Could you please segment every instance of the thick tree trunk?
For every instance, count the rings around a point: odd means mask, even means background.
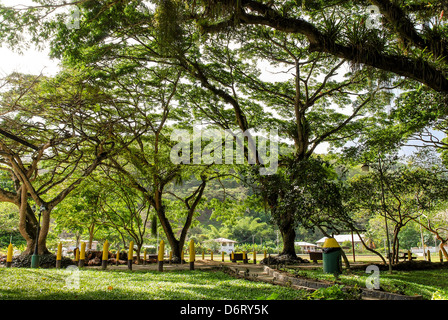
[[[182,261],[182,257],[183,243],[182,243],[179,241],[174,239],[173,243],[170,242],[171,247],[172,251],[172,262],[175,263],[181,263]]]
[[[26,248],[23,254],[30,255],[34,253],[35,249],[38,221],[36,218],[35,214],[32,210],[27,201],[25,201],[20,205],[19,212],[19,231],[25,240],[27,244]],[[46,227],[41,228],[39,233],[38,248],[38,254],[46,254],[50,253],[46,246],[46,238],[48,233],[49,221],[49,212],[42,215],[44,219],[42,220],[48,219],[41,224]],[[22,199],[27,198],[22,195]]]
[[[172,251],[172,262],[176,263],[180,263],[181,261],[181,255],[183,247],[183,241],[179,240],[177,240],[169,222],[165,215],[164,210],[164,206],[161,206],[157,211],[158,217]]]
[[[294,243],[296,235],[294,227],[294,223],[290,217],[283,217],[281,223],[278,224],[281,235],[282,236],[283,248],[280,254],[280,256],[287,256],[293,259],[297,259],[297,256],[295,250]]]

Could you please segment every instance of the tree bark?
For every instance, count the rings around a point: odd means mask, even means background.
[[[442,241],[441,242],[439,245],[439,247],[442,252],[442,253],[447,261],[448,261],[448,254],[445,248],[444,247],[445,243],[446,245],[447,240],[444,240],[439,237],[438,240]]]
[[[298,259],[295,251],[294,243],[296,234],[294,227],[294,222],[293,217],[287,216],[283,216],[278,224],[279,230],[282,236],[283,248],[279,256],[287,256],[293,259]]]

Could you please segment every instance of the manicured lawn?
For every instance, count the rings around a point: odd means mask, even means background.
[[[70,274],[66,269],[52,269],[0,268],[0,300],[21,299],[70,300],[161,300],[200,300],[204,299],[217,300],[247,300],[266,299],[273,296],[283,300],[303,299],[307,295],[303,291],[262,283],[233,278],[222,272],[211,272],[198,270],[192,271],[169,271],[161,273],[154,271],[130,271],[87,269],[82,269],[79,274],[79,288],[76,287],[76,282],[67,281]]]

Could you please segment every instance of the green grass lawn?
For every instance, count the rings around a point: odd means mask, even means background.
[[[167,271],[162,273],[154,271],[130,271],[87,269],[82,269],[79,274],[79,288],[67,279],[70,273],[64,269],[0,268],[0,300],[23,299],[68,300],[182,300],[249,300],[266,299],[273,296],[283,300],[303,299],[307,293],[303,291],[262,283],[233,278],[222,272],[213,272],[197,270],[193,271]]]
[[[448,269],[440,269],[436,270],[393,271],[391,275],[388,271],[381,271],[379,275],[381,289],[390,292],[409,295],[422,295],[424,299],[430,299],[435,298],[444,299],[448,299]],[[363,271],[355,271],[347,272],[345,269],[337,281],[332,274],[325,274],[321,268],[304,270],[292,269],[287,269],[291,274],[312,279],[321,280],[335,281],[335,283],[365,288],[367,278],[372,274],[368,274]]]

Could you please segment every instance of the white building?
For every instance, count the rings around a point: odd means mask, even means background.
[[[352,242],[352,235],[350,234],[344,234],[342,235],[335,235],[334,238],[338,243],[340,245],[344,242],[348,241],[351,242]],[[353,234],[353,242],[354,244],[361,243],[361,240],[357,234]],[[316,242],[318,244],[316,245],[322,246],[327,238],[328,237],[324,237],[322,238]],[[360,236],[363,237],[363,235]]]
[[[224,238],[218,238],[213,240],[221,245],[220,252],[224,252],[228,254],[230,254],[233,250],[234,252],[234,247],[235,243],[237,243],[236,241]]]
[[[301,248],[301,252],[304,253],[314,252],[317,251],[317,245],[315,244],[310,243],[301,241],[297,242],[294,242],[295,246],[299,246]]]

